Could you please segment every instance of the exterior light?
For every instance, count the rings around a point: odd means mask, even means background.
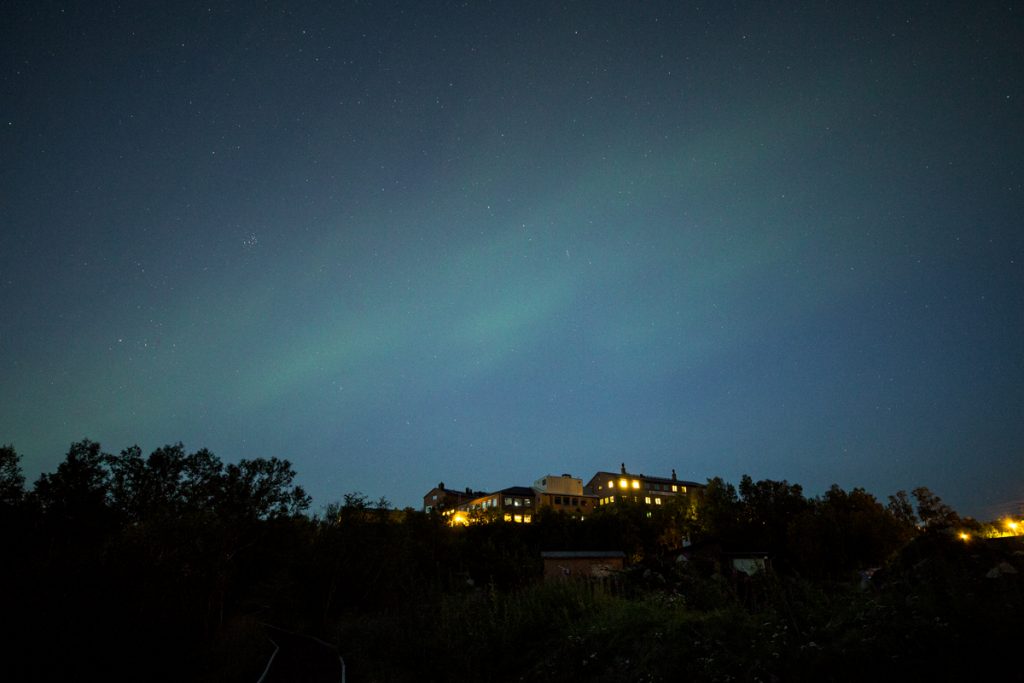
[[[966,542],[970,540],[970,535],[964,532],[959,532],[959,537],[962,541]]]

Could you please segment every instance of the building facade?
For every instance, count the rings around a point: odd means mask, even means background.
[[[550,474],[534,482],[533,488],[536,493],[538,508],[548,508],[561,511],[578,518],[582,518],[593,511],[597,506],[597,497],[585,493],[582,480],[569,474],[555,475]]]
[[[473,490],[455,491],[448,489],[441,483],[425,495],[423,511],[443,514],[451,524],[466,524],[479,521],[504,521],[516,523],[531,523],[538,510],[547,509],[560,511],[581,520],[603,505],[626,502],[658,506],[683,496],[693,502],[705,485],[694,482],[679,480],[674,469],[669,478],[629,473],[623,463],[619,472],[599,471],[584,485],[582,480],[569,474],[554,475],[549,474],[535,481],[532,487],[514,486],[488,493]]]
[[[597,499],[598,506],[624,502],[640,503],[655,506],[662,505],[677,497],[685,496],[692,501],[705,486],[696,482],[678,480],[674,469],[669,477],[663,477],[629,473],[623,462],[618,473],[603,471],[597,472],[589,481],[584,488],[587,493]]]
[[[458,506],[454,514],[450,515],[453,524],[465,524],[476,521],[504,521],[518,523],[531,523],[537,506],[536,494],[531,487],[512,486],[492,493],[482,494]]]
[[[608,579],[624,568],[625,558],[625,553],[618,551],[550,551],[541,553],[542,560],[544,565],[544,580],[549,581],[560,581],[576,579]]]
[[[464,491],[448,489],[442,481],[437,486],[430,490],[423,498],[423,511],[427,513],[436,512],[442,514],[456,510],[463,504],[485,494],[483,492],[473,491],[467,487]]]

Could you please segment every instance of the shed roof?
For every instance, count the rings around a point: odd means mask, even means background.
[[[624,558],[626,553],[620,551],[545,551],[540,554],[543,559],[593,559]]]

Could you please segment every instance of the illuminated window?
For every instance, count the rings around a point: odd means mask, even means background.
[[[614,482],[613,480],[609,480],[608,483],[608,487],[610,488],[614,488]]]
[[[510,514],[505,514],[504,517],[504,521],[508,522],[511,521],[512,521],[512,515]]]
[[[646,498],[645,496],[645,504],[651,504],[651,499],[648,495]]]
[[[526,498],[524,501],[525,506],[531,506],[532,504],[532,499],[530,498]]]
[[[672,491],[677,493],[678,489],[677,485],[672,485]]]
[[[512,499],[509,497],[505,497],[505,498],[504,502],[505,506],[511,506],[512,504]]]
[[[681,489],[682,493],[686,493],[687,491],[687,490],[686,486],[682,486]]]
[[[622,489],[628,488],[628,481],[625,479],[621,479],[620,478],[619,483],[620,488],[624,488]]]
[[[525,523],[531,523],[532,521],[532,516],[530,515],[525,515],[524,518],[523,517]]]
[[[515,523],[522,523],[523,519],[522,515],[521,515],[516,514],[513,519]]]
[[[662,500],[660,497],[656,497],[655,500],[655,504],[660,505],[662,504]]]
[[[609,502],[612,503],[614,503],[615,499],[615,496],[610,496],[609,498]]]
[[[638,480],[634,480],[633,479],[632,484],[633,489],[639,489],[640,487],[640,483]]]
[[[522,506],[523,502],[522,499],[517,498],[515,499],[514,500],[514,506],[518,507]]]

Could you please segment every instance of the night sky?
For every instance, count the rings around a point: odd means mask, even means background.
[[[1024,11],[1010,3],[736,3],[368,2],[56,3],[34,0],[5,4],[0,34],[0,443],[14,443],[29,481],[59,465],[71,442],[88,436],[113,453],[138,442],[145,452],[169,442],[209,448],[226,461],[275,456],[291,460],[318,508],[353,491],[415,507],[435,484],[494,490],[566,471],[583,478],[625,462],[631,471],[693,480],[786,479],[819,496],[833,483],[885,495],[926,485],[960,512],[988,518],[1024,500]]]

